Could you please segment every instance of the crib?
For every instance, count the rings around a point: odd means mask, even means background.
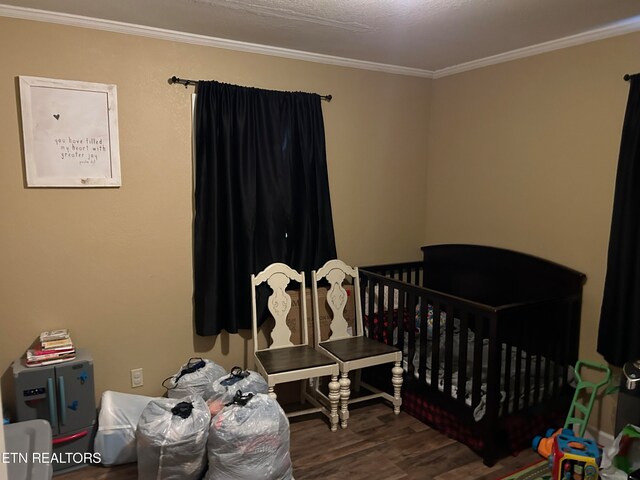
[[[530,446],[532,437],[564,422],[572,397],[572,368],[578,357],[582,292],[585,275],[564,266],[523,253],[489,246],[448,244],[422,247],[423,260],[406,263],[361,267],[360,275],[363,318],[367,335],[380,341],[395,345],[403,351],[404,384],[403,389],[403,410],[467,445],[481,455],[485,464],[491,466],[502,456]],[[367,381],[381,388],[388,388],[383,379],[389,376],[369,369],[364,374]]]

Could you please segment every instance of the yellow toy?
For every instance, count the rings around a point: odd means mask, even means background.
[[[597,480],[599,467],[601,459],[601,450],[593,441],[583,438],[596,396],[601,387],[607,384],[611,377],[610,369],[605,365],[579,360],[576,364],[574,369],[577,385],[564,428],[556,430],[552,429],[547,430],[545,437],[538,436],[533,439],[533,448],[544,457],[549,459],[553,480]],[[585,366],[602,374],[599,382],[588,382],[582,379],[581,372]],[[584,394],[588,394],[588,402],[584,405],[580,401]],[[577,437],[574,433],[574,428],[578,431]]]
[[[560,434],[554,437],[553,446],[553,450],[550,460],[552,463],[552,476],[553,480],[597,480],[601,458],[601,450],[593,440],[578,437],[574,436],[573,431],[565,428]]]

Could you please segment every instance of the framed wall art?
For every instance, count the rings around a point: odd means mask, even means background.
[[[27,187],[119,187],[121,183],[117,111],[116,86],[113,85],[25,76],[19,76],[19,82],[26,177]]]

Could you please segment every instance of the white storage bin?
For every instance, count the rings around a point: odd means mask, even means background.
[[[17,458],[17,460],[8,462],[7,467],[9,480],[51,480],[53,472],[52,464],[45,462],[33,462],[34,454],[39,456],[52,455],[52,430],[49,422],[42,419],[33,419],[3,426],[5,438],[5,449],[10,459]]]
[[[137,459],[135,434],[138,422],[143,411],[147,405],[155,397],[136,395],[111,391],[105,391],[102,396],[100,412],[98,422],[98,428],[94,443],[94,452],[100,454],[102,465],[109,466],[135,462]]]

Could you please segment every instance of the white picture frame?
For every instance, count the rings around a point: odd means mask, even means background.
[[[24,76],[19,76],[19,81],[26,183],[28,187],[120,187],[121,183],[116,89],[115,85]]]

